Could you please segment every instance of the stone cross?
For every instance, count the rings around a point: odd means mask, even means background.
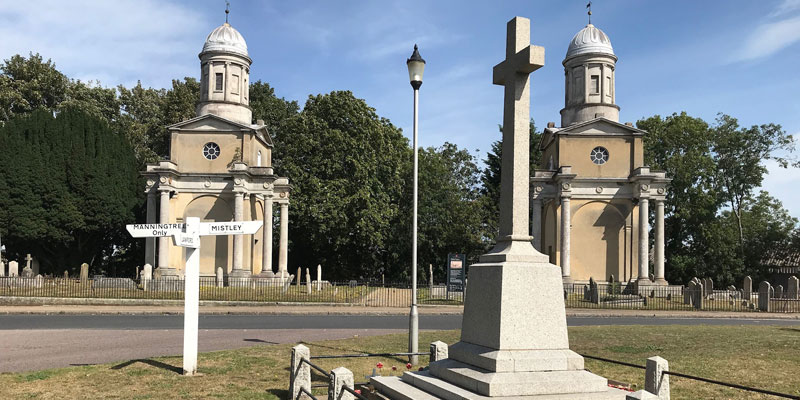
[[[499,232],[498,242],[524,241],[530,244],[529,227],[529,203],[530,169],[529,165],[530,79],[529,74],[544,65],[544,47],[530,45],[530,20],[522,17],[516,17],[507,24],[506,59],[493,68],[493,84],[505,86],[504,103],[501,181]],[[503,246],[495,249],[500,251],[509,245]]]
[[[26,261],[26,267],[24,268],[31,269],[31,264],[32,258],[30,254],[27,254],[25,259]]]

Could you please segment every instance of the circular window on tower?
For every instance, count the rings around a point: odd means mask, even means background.
[[[599,146],[593,149],[590,154],[590,159],[594,164],[601,165],[607,162],[609,158],[609,153],[607,149],[603,147]]]
[[[203,148],[203,156],[209,160],[213,160],[219,157],[220,153],[220,147],[216,143],[210,142],[205,144]]]

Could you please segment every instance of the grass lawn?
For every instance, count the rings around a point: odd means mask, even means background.
[[[32,373],[0,374],[0,399],[108,399],[113,398],[150,399],[199,398],[253,399],[283,399],[287,397],[290,345],[272,345],[200,354],[199,370],[204,376],[187,378],[179,374],[181,357],[167,357],[111,364],[47,370]],[[671,370],[724,381],[800,395],[800,328],[759,326],[610,326],[569,328],[571,348],[578,352],[644,365],[647,357],[658,354],[668,360]],[[309,343],[312,355],[366,352],[402,352],[407,345],[407,338],[404,334]],[[765,399],[774,398],[672,377],[672,399]],[[379,360],[384,364],[383,374],[392,374],[391,365],[405,370],[405,360],[385,358],[374,359],[330,359],[313,361],[327,370],[344,365],[353,371],[357,382],[362,382]],[[611,379],[635,384],[638,389],[643,388],[644,371],[586,359],[586,368]],[[424,344],[436,340],[452,343],[458,340],[458,331],[422,332],[419,343]],[[315,383],[323,383],[322,376],[315,376]],[[427,357],[421,357],[420,363],[427,364]]]

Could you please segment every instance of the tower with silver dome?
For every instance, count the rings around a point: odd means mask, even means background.
[[[226,21],[224,24],[214,29],[208,36],[199,55],[201,62],[201,86],[200,100],[196,108],[197,116],[213,114],[227,118],[231,120],[247,124],[252,123],[252,111],[249,106],[249,72],[252,61],[249,56],[246,42],[242,35]]]
[[[147,207],[147,223],[181,224],[188,217],[198,217],[204,222],[263,221],[265,225],[254,235],[202,236],[200,250],[200,275],[210,278],[216,277],[216,285],[282,284],[288,277],[288,214],[290,187],[288,178],[275,175],[272,166],[273,143],[263,121],[253,121],[253,113],[249,105],[250,67],[252,63],[244,37],[226,21],[207,36],[199,56],[201,67],[200,90],[195,117],[167,127],[170,134],[170,153],[167,159],[148,165],[143,175],[146,179]],[[182,249],[172,244],[168,237],[146,242],[145,263],[157,266],[156,273],[163,279],[180,279],[184,272],[185,264]],[[273,221],[275,208],[280,209],[280,226],[277,256],[273,258]],[[277,275],[273,271],[277,257]]]
[[[574,123],[586,121],[599,117],[603,117],[613,121],[619,121],[619,108],[615,103],[615,70],[617,58],[613,50],[610,40],[606,34],[591,24],[589,24],[574,36],[569,45],[563,64],[566,84],[565,91],[565,107],[561,111],[561,126],[567,126]]]

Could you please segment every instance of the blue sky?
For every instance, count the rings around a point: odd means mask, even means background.
[[[491,68],[504,57],[505,23],[515,15],[531,18],[532,43],[546,48],[546,65],[532,75],[532,116],[540,127],[551,121],[558,122],[564,96],[562,62],[569,41],[587,22],[585,1],[355,1],[276,1],[232,0],[230,23],[244,35],[253,61],[250,79],[268,81],[280,96],[303,103],[308,95],[349,89],[410,135],[412,95],[405,64],[415,42],[428,63],[420,96],[420,141],[422,146],[437,146],[448,140],[483,157],[491,142],[500,138],[496,127],[502,119],[502,88],[491,84]],[[593,24],[608,34],[618,57],[616,91],[621,122],[684,111],[712,122],[719,111],[737,117],[743,125],[778,122],[791,134],[800,134],[800,75],[796,73],[800,58],[800,0],[720,1],[668,1],[598,0],[593,2]],[[133,85],[139,79],[145,86],[166,87],[173,78],[200,75],[197,55],[207,34],[224,21],[224,0],[158,0],[118,1],[0,0],[0,57],[5,59],[16,53],[40,52],[70,77],[98,81],[104,86]],[[782,201],[794,216],[800,217],[800,203],[791,201],[800,194],[800,178],[795,170],[782,170],[769,162],[770,174],[763,187]]]

